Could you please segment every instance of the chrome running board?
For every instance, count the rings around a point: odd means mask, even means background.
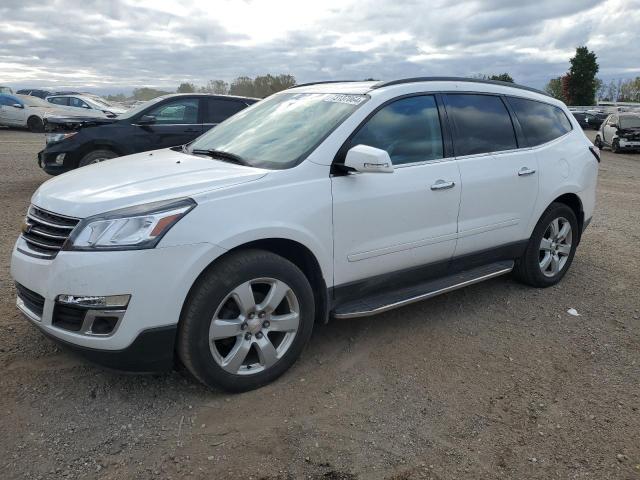
[[[374,295],[358,300],[345,303],[333,310],[332,316],[337,319],[354,318],[379,314],[417,302],[424,300],[471,285],[511,272],[514,266],[514,261],[502,261],[469,270],[456,274],[392,292]]]

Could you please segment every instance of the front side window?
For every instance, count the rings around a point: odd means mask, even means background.
[[[86,109],[90,108],[88,104],[81,99],[73,97],[69,97],[69,105],[73,107],[88,108]]]
[[[443,140],[437,106],[433,95],[409,97],[395,101],[381,108],[360,128],[350,142],[350,146],[366,145],[387,151],[394,165],[421,162],[436,159],[443,158]]]
[[[49,98],[47,99],[49,102],[54,104],[66,106],[68,103],[67,104],[68,99],[65,97],[52,97],[54,98]]]
[[[13,97],[8,96],[4,95],[0,95],[0,105],[11,106],[15,104],[20,103],[18,100]]]
[[[501,98],[497,96],[477,94],[446,94],[447,112],[455,126],[454,144],[456,156],[471,155],[515,149],[517,145],[515,134],[509,113]]]
[[[540,145],[562,136],[572,130],[571,124],[563,111],[558,107],[537,101],[513,97],[509,97],[508,101],[512,107],[519,122],[529,145],[532,146]]]
[[[329,134],[369,98],[365,95],[345,94],[294,93],[278,93],[239,112],[197,139],[190,147],[190,151],[199,150],[212,150],[226,152],[242,158],[247,164],[256,167],[275,169],[291,168],[306,158]]]
[[[198,116],[199,100],[195,98],[186,98],[184,99],[179,99],[166,103],[155,108],[145,114],[156,118],[155,124],[198,124]]]

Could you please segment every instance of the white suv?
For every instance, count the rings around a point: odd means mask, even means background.
[[[302,85],[274,95],[233,116],[187,146],[132,155],[67,173],[44,183],[34,195],[12,258],[12,274],[17,284],[17,306],[44,333],[104,365],[138,371],[158,371],[178,359],[204,384],[234,391],[251,390],[275,379],[292,365],[310,337],[314,322],[375,314],[509,272],[533,287],[547,287],[560,281],[569,268],[583,232],[593,215],[599,155],[564,104],[529,88],[492,82],[450,78],[420,78],[389,82],[346,82]]]

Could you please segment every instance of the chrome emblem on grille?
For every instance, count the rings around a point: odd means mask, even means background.
[[[22,224],[21,230],[23,234],[28,234],[31,230],[33,226],[33,225],[27,222],[26,222]]]

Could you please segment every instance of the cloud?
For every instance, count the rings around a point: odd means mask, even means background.
[[[575,0],[568,2],[541,0],[523,5],[521,1],[499,0],[436,1],[330,0],[302,4],[292,1],[222,0],[212,1],[114,0],[56,1],[4,0],[0,6],[0,84],[22,86],[73,87],[99,91],[116,91],[144,85],[174,89],[182,80],[203,84],[210,79],[232,79],[240,75],[253,76],[266,73],[292,73],[300,82],[331,79],[393,78],[426,75],[466,75],[508,72],[520,83],[539,87],[568,69],[568,60],[578,45],[586,44],[598,54],[603,79],[640,74],[640,30],[640,0]]]

